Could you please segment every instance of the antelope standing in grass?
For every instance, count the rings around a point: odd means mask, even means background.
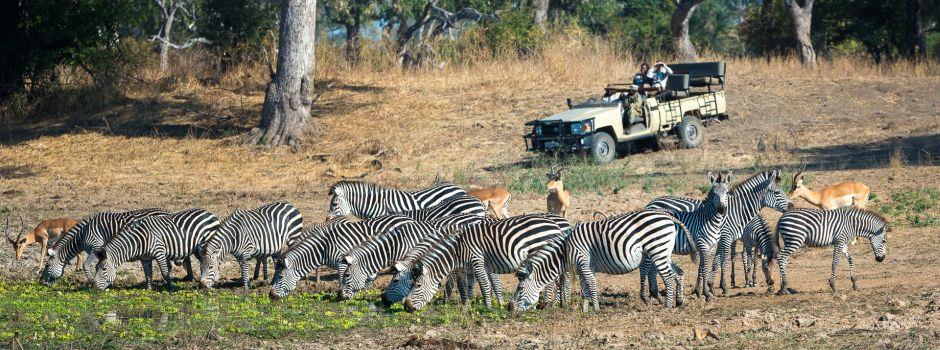
[[[23,218],[20,216],[20,226],[15,232],[19,232],[15,239],[10,236],[10,227],[9,223],[10,215],[8,214],[4,231],[7,241],[14,247],[16,260],[21,259],[26,248],[30,245],[37,243],[41,244],[39,267],[37,271],[41,271],[44,265],[44,260],[48,243],[55,241],[66,231],[76,225],[76,220],[69,218],[65,218],[49,219],[41,221],[33,230],[24,233],[26,227]],[[82,260],[79,256],[77,260],[79,267],[82,263]]]
[[[570,205],[570,193],[564,189],[564,185],[561,176],[562,171],[566,169],[566,167],[561,167],[556,171],[553,165],[547,176],[548,180],[546,185],[548,190],[547,205],[548,212],[565,217]]]
[[[854,181],[847,181],[838,183],[824,187],[817,191],[814,191],[803,184],[803,174],[801,170],[795,174],[793,181],[791,190],[788,196],[790,200],[799,197],[816,206],[822,209],[827,210],[837,209],[843,207],[852,206],[859,209],[865,209],[870,195],[870,189],[867,185]],[[857,241],[857,237],[853,237],[851,244],[854,245]]]
[[[497,219],[504,219],[510,217],[509,208],[509,204],[511,199],[511,195],[505,188],[484,188],[482,189],[472,190],[467,192],[468,195],[477,198],[486,205],[488,209],[492,208],[494,215]]]

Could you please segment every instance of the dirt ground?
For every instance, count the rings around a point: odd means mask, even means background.
[[[210,87],[179,87],[168,91],[127,93],[122,103],[103,110],[70,117],[6,125],[0,133],[0,206],[25,214],[32,225],[41,218],[65,216],[82,217],[97,211],[160,207],[174,210],[201,206],[224,217],[233,209],[252,207],[268,201],[286,199],[298,206],[309,220],[319,221],[326,212],[328,185],[343,178],[357,178],[410,189],[428,183],[439,173],[452,180],[462,174],[467,187],[505,186],[505,167],[522,164],[531,156],[523,148],[524,122],[563,109],[565,97],[583,98],[600,93],[600,83],[626,71],[607,72],[583,69],[569,73],[552,61],[506,67],[497,65],[414,75],[350,72],[321,77],[315,119],[320,134],[298,151],[248,149],[237,144],[241,134],[256,123],[264,89],[229,90]],[[755,288],[739,288],[709,304],[694,299],[676,311],[644,306],[637,300],[638,275],[600,276],[602,311],[585,314],[575,309],[536,311],[550,314],[535,324],[514,319],[498,323],[479,322],[470,327],[416,326],[397,331],[357,329],[346,334],[328,334],[312,344],[287,342],[290,346],[321,348],[425,347],[436,348],[590,348],[612,347],[687,348],[940,348],[940,256],[940,226],[901,228],[891,233],[887,259],[877,264],[865,239],[851,249],[858,261],[859,291],[851,291],[846,263],[841,265],[835,294],[826,285],[833,252],[827,248],[805,249],[790,263],[791,286],[802,293],[782,297],[766,293],[764,283]],[[803,168],[812,173],[814,186],[846,180],[864,181],[884,201],[893,191],[940,187],[940,79],[934,72],[917,77],[885,76],[872,71],[796,74],[793,63],[729,62],[728,102],[731,119],[707,128],[706,145],[700,149],[663,151],[647,148],[617,159],[613,165],[631,168],[627,186],[616,193],[575,192],[570,220],[589,220],[594,211],[616,212],[635,209],[666,193],[662,179],[679,179],[678,195],[698,196],[706,170],[734,170],[742,179],[756,168],[780,167],[790,171]],[[33,280],[38,248],[29,249],[24,260],[0,273],[0,279]],[[511,211],[519,213],[544,210],[544,193],[514,193]],[[691,286],[695,270],[685,256],[677,259],[689,274],[685,281]],[[266,347],[284,343],[246,339],[245,347]],[[695,339],[695,328],[707,328],[716,338]],[[9,246],[0,252],[0,263],[6,265],[12,256]],[[507,292],[514,290],[515,277],[503,276]],[[781,214],[764,212],[772,226]],[[644,178],[658,179],[652,188],[644,188]],[[325,281],[313,288],[336,288]],[[763,151],[756,147],[761,138],[767,146]]]

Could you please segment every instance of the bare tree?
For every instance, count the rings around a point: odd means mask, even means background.
[[[533,0],[531,2],[535,24],[541,28],[541,29],[545,29],[549,11],[550,5],[550,0]]]
[[[168,65],[168,53],[169,49],[185,49],[197,43],[208,43],[207,39],[199,37],[191,39],[182,44],[174,44],[171,40],[171,35],[174,23],[177,19],[178,12],[188,21],[187,25],[188,29],[193,30],[195,26],[194,10],[186,8],[186,6],[194,7],[194,2],[189,0],[154,0],[160,12],[162,23],[158,34],[151,37],[149,41],[159,41],[160,68],[161,72],[165,72]]]
[[[446,33],[453,36],[458,24],[462,21],[471,21],[482,22],[499,20],[495,15],[482,13],[472,8],[467,7],[455,12],[451,12],[437,5],[435,0],[430,0],[425,6],[420,17],[416,19],[414,24],[399,32],[397,43],[397,54],[399,67],[410,67],[424,65],[432,65],[436,63],[436,52],[430,43],[431,39]]]
[[[923,0],[906,0],[907,29],[905,53],[909,58],[916,59],[926,58],[926,37],[922,19],[924,7]]]
[[[671,28],[674,36],[673,41],[674,50],[678,58],[690,61],[696,61],[698,58],[696,50],[690,39],[689,30],[689,22],[692,15],[697,6],[705,0],[673,0],[676,6],[671,19]]]
[[[816,55],[812,44],[811,35],[811,29],[813,0],[804,0],[802,7],[797,0],[785,0],[785,4],[789,12],[791,19],[792,27],[797,44],[797,51],[799,52],[801,63],[806,67],[816,67]]]
[[[316,0],[283,0],[279,36],[276,70],[267,89],[260,126],[249,133],[246,142],[255,145],[264,145],[271,147],[286,145],[298,147],[306,131],[310,115],[310,109],[313,101],[311,96],[314,82],[316,7]]]

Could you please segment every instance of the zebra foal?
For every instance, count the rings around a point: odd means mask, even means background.
[[[105,290],[114,282],[118,265],[128,261],[141,260],[148,287],[152,280],[152,262],[156,261],[167,289],[173,290],[170,274],[170,262],[187,259],[194,254],[202,261],[201,245],[215,234],[221,223],[216,216],[202,209],[190,209],[168,215],[147,217],[136,221],[117,234],[102,247],[95,250],[95,255],[98,261],[96,269],[95,286],[101,290]]]
[[[797,293],[788,286],[786,272],[790,256],[802,246],[817,247],[833,246],[832,268],[829,280],[829,287],[836,292],[835,277],[840,254],[845,256],[850,268],[850,278],[853,290],[858,290],[854,259],[849,250],[849,244],[855,237],[864,237],[869,239],[876,261],[881,262],[886,258],[887,234],[889,228],[887,220],[875,212],[859,209],[841,209],[831,210],[809,209],[798,209],[787,212],[778,222],[776,238],[780,243],[777,260],[781,281],[781,285],[777,295]]]

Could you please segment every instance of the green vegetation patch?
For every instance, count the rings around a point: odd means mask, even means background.
[[[940,190],[933,188],[921,188],[919,189],[907,189],[894,192],[890,194],[889,200],[880,204],[878,210],[882,213],[892,218],[894,224],[904,227],[921,227],[940,226]]]
[[[464,313],[459,305],[449,304],[435,305],[410,315],[399,304],[389,309],[379,306],[379,291],[374,289],[354,300],[341,301],[332,293],[297,293],[278,301],[269,300],[266,289],[258,289],[245,294],[232,290],[216,290],[212,291],[185,289],[174,292],[150,291],[139,289],[122,289],[100,292],[81,287],[61,285],[46,287],[36,283],[13,283],[0,280],[0,342],[7,343],[18,333],[20,342],[29,345],[42,345],[46,347],[67,347],[90,348],[138,346],[190,346],[194,343],[218,344],[217,340],[236,340],[243,337],[277,340],[317,340],[326,333],[362,328],[371,329],[398,328],[414,324],[463,326],[471,323],[504,320],[512,315],[503,308],[487,309],[474,306]],[[533,320],[537,315],[527,315],[520,320]]]
[[[635,182],[635,174],[629,167],[629,162],[618,162],[606,165],[599,165],[589,158],[570,157],[558,160],[545,156],[540,156],[533,159],[530,163],[510,166],[503,173],[510,192],[515,193],[545,193],[547,180],[546,174],[551,171],[553,165],[566,167],[562,174],[565,189],[575,193],[592,192],[598,194],[604,194],[618,191],[629,186]]]

